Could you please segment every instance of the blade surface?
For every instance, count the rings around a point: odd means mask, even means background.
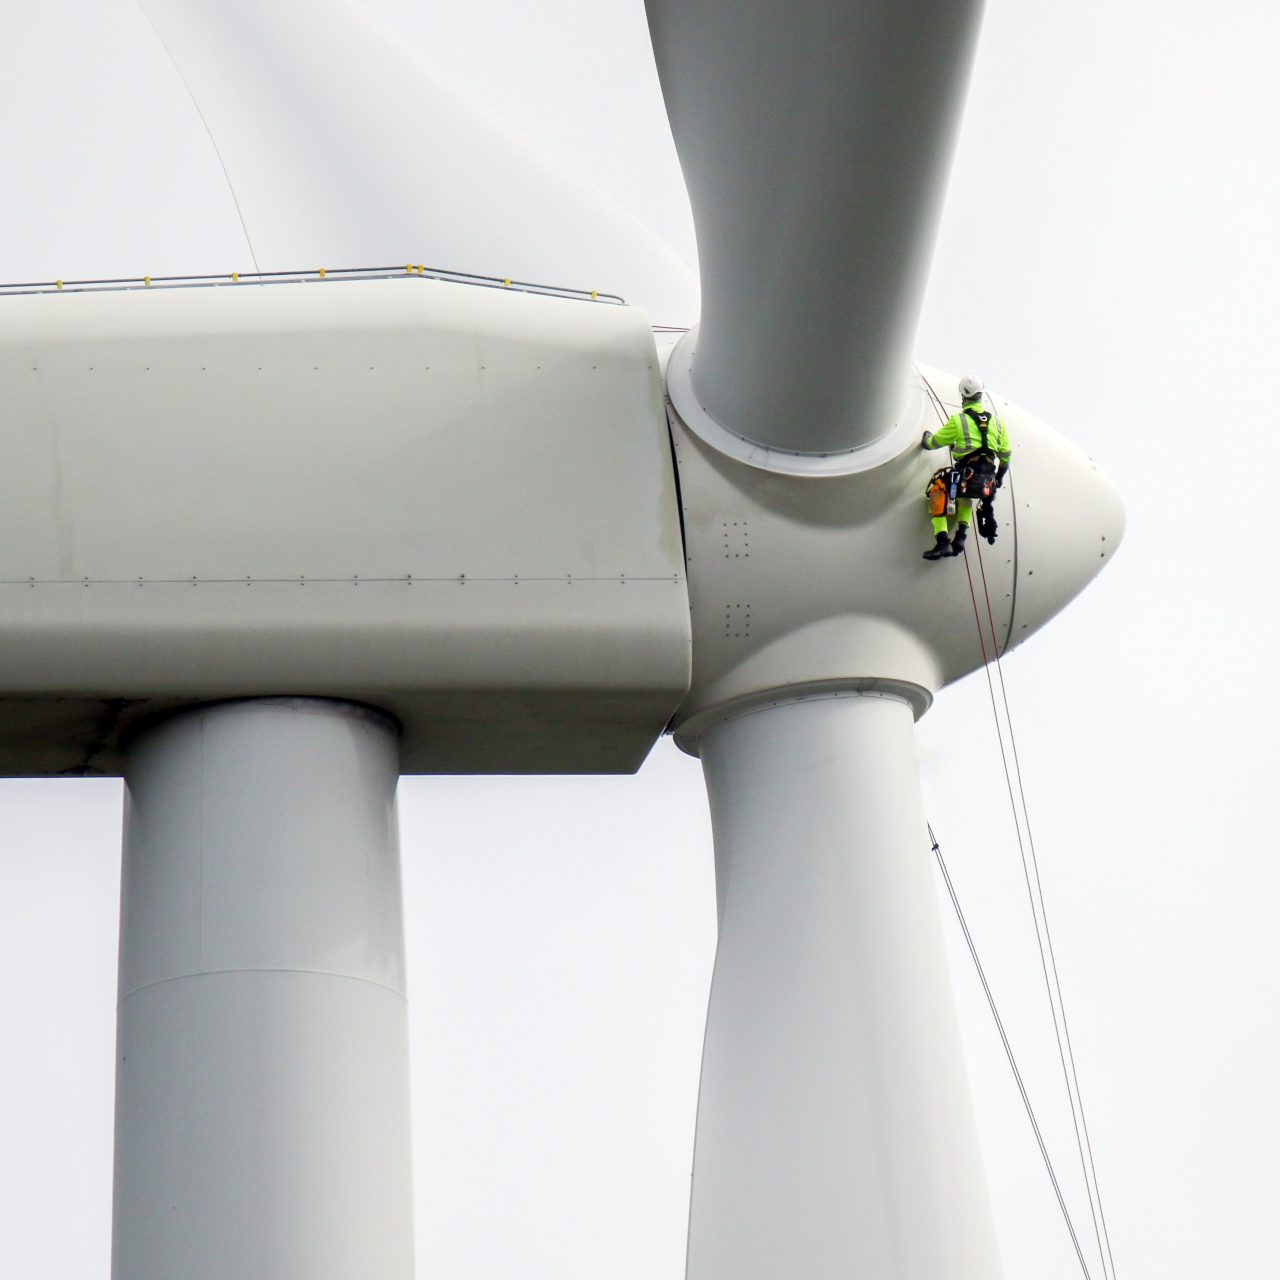
[[[691,384],[701,408],[721,427],[767,447],[816,454],[853,449],[887,433],[899,408],[981,14],[980,0],[646,0],[660,78],[693,209],[702,279],[703,303]]]
[[[667,323],[686,323],[696,315],[696,280],[655,235],[622,208],[457,88],[364,8],[345,0],[139,0],[181,74],[206,124],[232,188],[259,270],[411,263],[621,294]]]

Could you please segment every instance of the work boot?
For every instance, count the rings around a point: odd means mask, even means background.
[[[958,526],[951,545],[950,552],[951,556],[959,556],[964,552],[965,544],[968,532],[968,525],[962,523]]]
[[[946,532],[940,532],[935,535],[936,539],[935,545],[923,554],[923,558],[927,560],[936,560],[952,554],[950,541]]]

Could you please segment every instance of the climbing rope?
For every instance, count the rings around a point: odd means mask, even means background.
[[[991,643],[990,657],[968,554],[963,556],[1000,753],[1044,979],[1080,1160],[1104,1280],[1115,1280],[1115,1269],[1083,1104],[1046,909],[1019,758],[1000,655],[1000,648],[980,544],[978,559]],[[1009,743],[1007,752],[991,671],[993,663],[998,675]],[[938,394],[921,372],[921,380],[941,421],[948,417]],[[1068,1214],[1067,1223],[1083,1267],[1084,1261]],[[944,867],[943,871],[958,912],[958,905]],[[1009,764],[1009,755],[1013,756],[1013,771]],[[1059,1192],[1059,1202],[1067,1213]],[[1015,775],[1018,795],[1014,794]]]
[[[1014,766],[1023,824],[1026,830],[1028,856],[1023,856],[1023,870],[1029,897],[1034,883],[1033,918],[1037,918],[1037,937],[1039,941],[1039,923],[1043,922],[1044,942],[1040,953],[1047,988],[1051,979],[1050,1006],[1055,1012],[1055,1035],[1060,1021],[1059,1054],[1067,1087],[1086,1186],[1093,1215],[1104,1277],[1116,1278],[1108,1228],[1098,1183],[1096,1169],[1049,923],[1006,686],[1004,678],[982,550],[978,544],[978,560],[994,658]],[[976,594],[972,590],[972,575],[966,556],[966,566],[976,609]],[[980,635],[982,628],[980,617],[977,621]],[[990,687],[990,665],[986,670]],[[994,688],[991,692],[994,712]]]
[[[1090,1274],[1053,1165],[1020,1070],[989,984],[938,841],[931,824],[927,825],[931,845],[999,1034],[1008,1061],[1021,1097],[1079,1262],[1087,1280]]]

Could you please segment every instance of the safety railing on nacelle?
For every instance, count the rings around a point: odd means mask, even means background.
[[[596,290],[573,288],[437,268],[419,264],[399,266],[260,272],[234,272],[211,275],[182,275],[86,280],[69,280],[0,284],[0,296],[54,293],[186,288],[237,287],[382,279],[424,279],[612,305],[626,305],[621,296]]]

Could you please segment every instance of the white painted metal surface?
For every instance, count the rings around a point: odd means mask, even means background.
[[[704,1063],[690,1246],[691,1280],[770,1280],[781,1275],[982,1280],[998,1275],[930,887],[909,723],[939,687],[979,664],[960,562],[922,565],[924,479],[939,462],[912,447],[927,411],[905,368],[979,7],[976,2],[694,6],[652,0],[650,11],[669,102],[695,195],[708,285],[706,322],[675,425],[693,575],[694,682],[676,714],[682,739],[706,764],[716,830],[721,936]],[[0,772],[119,768],[127,734],[167,709],[222,696],[289,693],[367,700],[397,715],[409,770],[597,770],[633,768],[688,687],[690,625],[652,339],[636,314],[400,284],[24,300],[0,315],[8,467],[0,482]],[[348,703],[282,699],[190,710],[146,732],[128,752],[115,1263],[117,1279],[405,1277],[411,1271],[403,987],[392,795],[398,763],[390,724]],[[559,245],[564,283],[686,299],[688,280],[633,223],[454,92],[356,9],[335,0],[145,0],[211,128],[261,267],[449,257],[448,266],[528,276]],[[1017,454],[1004,535],[988,566],[1003,644],[1014,643],[1064,605],[1114,549],[1123,522],[1115,496],[1078,454],[1027,417],[1008,412]],[[507,196],[496,210],[477,166],[503,169]]]
[[[5,388],[0,532],[0,773],[120,769],[119,736],[137,718],[196,701],[255,695],[321,695],[375,703],[402,721],[405,772],[624,772],[636,769],[688,686],[689,618],[673,471],[654,343],[644,315],[636,310],[408,278],[0,298],[0,384]]]
[[[835,1280],[996,1280],[1000,1269],[943,947],[917,775],[911,706],[903,699],[868,694],[789,702],[720,722],[698,741],[709,791],[716,852],[719,940],[709,1008],[697,1121],[687,1273],[689,1280]]]
[[[350,266],[413,262],[619,293],[667,323],[686,323],[697,316],[696,278],[645,225],[447,79],[360,5],[343,0],[141,0],[202,114],[226,172],[260,270]],[[581,68],[585,74],[608,75],[604,68]]]
[[[702,287],[701,331],[691,380],[699,403],[723,431],[771,449],[823,455],[867,445],[891,430],[902,412],[904,385],[981,14],[981,0],[902,0],[890,5],[829,0],[753,1],[730,5],[646,0],[657,64],[696,222]]]
[[[303,699],[222,704],[185,713],[144,735],[130,749],[127,774],[117,1073],[114,1280],[347,1280],[359,1276],[406,1280],[413,1274],[406,1013],[395,791],[398,774],[395,732],[384,716],[347,704]]]

